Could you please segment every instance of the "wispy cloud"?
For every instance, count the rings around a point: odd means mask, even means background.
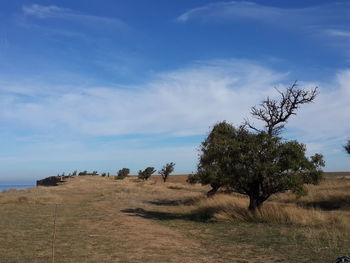
[[[41,85],[39,94],[32,82],[33,93],[28,93],[28,89],[17,88],[16,93],[11,92],[11,85],[0,89],[0,122],[8,127],[16,127],[16,132],[29,131],[43,138],[39,144],[35,142],[21,154],[15,156],[30,156],[32,150],[35,160],[44,160],[50,156],[50,160],[60,160],[67,161],[67,156],[72,160],[107,160],[109,156],[125,156],[120,160],[127,162],[123,149],[128,148],[128,156],[148,156],[153,160],[163,160],[167,154],[176,156],[177,160],[186,161],[177,155],[175,150],[159,148],[152,151],[153,156],[146,154],[146,149],[142,150],[122,147],[117,151],[118,143],[106,144],[92,150],[84,143],[82,138],[97,138],[106,136],[141,135],[151,135],[162,134],[170,137],[177,136],[202,135],[208,132],[209,126],[220,120],[226,120],[238,125],[249,115],[250,107],[257,104],[266,96],[276,94],[274,87],[282,88],[289,84],[288,74],[271,69],[253,61],[235,60],[217,60],[198,62],[181,69],[156,74],[151,81],[138,86],[110,87],[88,86],[71,89],[64,86],[54,92],[49,92],[51,84],[48,82],[46,87]],[[299,83],[305,88],[320,87],[320,94],[315,103],[305,106],[287,125],[293,132],[290,136],[310,145],[310,150],[320,150],[327,155],[341,148],[341,144],[349,135],[350,125],[347,121],[350,110],[350,70],[341,70],[330,83]],[[196,160],[195,146],[187,155],[188,147],[179,150],[178,154],[186,156],[192,160],[188,167],[193,167]],[[61,139],[56,142],[51,139],[56,137]],[[69,155],[61,154],[68,149]],[[29,98],[23,97],[30,94]]]
[[[46,6],[35,4],[30,5],[26,5],[22,7],[22,11],[25,16],[41,19],[59,19],[68,21],[72,21],[77,23],[86,24],[94,27],[104,25],[102,26],[116,27],[122,29],[126,28],[128,26],[122,20],[115,18],[106,17],[93,15],[89,14],[80,13],[70,9],[66,8],[59,7],[54,5]]]
[[[72,13],[70,9],[62,8],[53,5],[49,6],[45,6],[34,4],[33,4],[29,6],[24,6],[23,5],[22,10],[24,13],[25,14],[33,16],[40,18],[45,18],[66,15]]]
[[[191,20],[199,20],[206,21],[210,20],[227,19],[233,20],[244,19],[252,19],[266,21],[271,21],[280,18],[284,15],[285,11],[284,9],[258,5],[252,2],[239,2],[234,1],[230,2],[223,2],[213,3],[203,6],[192,9],[180,15],[176,20],[179,22],[187,22]]]
[[[259,65],[243,61],[214,61],[197,64],[182,70],[158,74],[153,81],[141,86],[119,89],[108,87],[89,87],[70,92],[63,88],[63,94],[49,95],[41,98],[37,97],[32,101],[22,101],[15,98],[19,95],[4,94],[0,99],[6,109],[2,113],[4,118],[35,128],[43,129],[64,127],[72,132],[87,135],[110,135],[154,133],[166,133],[186,135],[193,134],[202,134],[210,124],[222,119],[229,119],[234,121],[241,122],[241,116],[249,109],[249,105],[277,81],[283,78],[284,74],[274,72]],[[254,95],[250,94],[245,91],[252,88],[257,89]],[[3,90],[11,90],[11,88],[3,88]],[[17,93],[22,91],[17,88]]]
[[[325,28],[324,33],[334,37],[346,38],[350,38],[350,30],[348,31],[346,31],[338,29],[326,29]]]
[[[157,74],[152,81],[142,85],[117,87],[82,86],[74,89],[64,86],[55,88],[54,93],[49,86],[39,86],[40,93],[35,92],[35,85],[31,88],[34,92],[29,94],[27,89],[21,89],[17,86],[16,93],[11,92],[11,86],[0,87],[1,92],[0,101],[2,106],[1,119],[20,124],[28,128],[50,131],[57,130],[64,130],[77,134],[95,136],[134,134],[149,134],[164,133],[178,135],[202,134],[206,132],[209,126],[217,121],[225,119],[239,125],[248,114],[250,107],[260,102],[265,96],[276,94],[274,87],[282,87],[288,85],[287,73],[273,70],[251,61],[239,60],[216,60],[214,61],[198,62],[182,69]],[[339,71],[333,82],[329,83],[300,83],[304,88],[320,87],[320,95],[314,104],[306,106],[291,122],[291,127],[310,135],[314,138],[324,138],[329,135],[344,137],[350,129],[349,123],[344,122],[350,109],[350,70]],[[29,96],[29,98],[23,99],[22,95]]]
[[[193,22],[198,23],[217,23],[219,22],[234,23],[238,22],[257,23],[274,28],[281,28],[290,30],[296,33],[301,34],[308,38],[313,37],[319,43],[325,44],[341,50],[349,56],[350,52],[350,2],[337,2],[320,5],[301,8],[288,8],[276,7],[268,5],[264,5],[252,2],[240,1],[230,1],[228,2],[215,2],[186,11],[175,19],[176,22],[185,24]],[[338,43],[340,38],[342,38],[342,43]]]
[[[350,3],[333,3],[324,5],[302,8],[282,8],[258,4],[253,2],[239,1],[231,1],[229,2],[221,2],[213,3],[192,9],[180,15],[176,20],[179,22],[188,22],[192,20],[210,21],[227,20],[255,20],[261,22],[272,22],[279,21],[278,25],[284,24],[297,25],[306,23],[308,26],[328,22],[338,22],[350,21],[348,14],[350,7]]]

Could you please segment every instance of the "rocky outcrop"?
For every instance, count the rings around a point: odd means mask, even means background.
[[[39,186],[56,186],[60,183],[64,182],[64,179],[67,177],[65,176],[52,176],[45,178],[41,180],[37,180],[36,185]]]

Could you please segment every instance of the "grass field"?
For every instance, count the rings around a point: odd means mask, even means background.
[[[350,179],[346,177],[327,179],[318,186],[309,186],[309,195],[299,199],[288,193],[275,196],[268,201],[260,212],[253,214],[247,212],[247,198],[236,194],[220,194],[208,200],[204,195],[208,189],[200,185],[189,185],[185,182],[186,176],[171,176],[170,181],[164,184],[159,177],[155,176],[146,182],[140,182],[134,177],[129,177],[123,180],[115,180],[111,177],[86,176],[70,178],[65,184],[55,187],[40,187],[23,190],[10,190],[0,193],[0,262],[175,262],[314,262],[331,262],[341,255],[350,254]]]

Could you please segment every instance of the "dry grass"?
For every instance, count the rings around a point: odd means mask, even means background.
[[[200,185],[190,185],[185,182],[187,175],[171,176],[169,182],[164,184],[159,176],[153,176],[149,181],[141,182],[135,177],[129,177],[124,180],[98,177],[76,177],[57,187],[40,187],[23,190],[11,190],[0,193],[0,262],[50,262],[54,206],[58,203],[56,237],[56,262],[63,262],[299,262],[307,262],[316,256],[327,262],[348,251],[350,240],[342,234],[350,231],[348,200],[338,202],[349,197],[350,187],[350,179],[327,179],[319,187],[309,186],[309,196],[298,199],[288,193],[275,196],[255,215],[247,211],[247,199],[239,195],[220,194],[213,198],[207,199],[204,193],[209,189]],[[323,206],[325,199],[328,203],[327,207]]]
[[[327,213],[319,209],[310,208],[308,209],[300,207],[295,204],[283,204],[275,202],[268,202],[259,210],[254,213],[247,210],[248,204],[248,199],[243,197],[222,194],[208,199],[203,199],[194,206],[193,214],[202,218],[212,218],[218,220],[224,220],[250,222],[268,223],[277,224],[307,226],[319,226],[326,225],[329,227],[344,229],[350,229],[350,221],[348,217],[344,218],[332,213]]]

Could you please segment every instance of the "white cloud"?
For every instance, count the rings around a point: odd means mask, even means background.
[[[333,81],[328,84],[318,84],[320,93],[314,103],[305,106],[298,114],[297,118],[291,119],[290,125],[295,128],[303,132],[311,138],[316,139],[335,138],[343,139],[347,136],[350,136],[350,124],[349,120],[350,104],[350,70],[343,70],[338,73]],[[314,86],[317,84],[306,84],[306,86]]]
[[[288,73],[280,73],[253,62],[240,60],[220,60],[195,63],[183,69],[157,74],[152,81],[139,86],[107,87],[85,87],[81,86],[74,89],[64,86],[52,89],[48,83],[46,88],[42,85],[38,88],[34,86],[22,90],[17,83],[14,87],[15,93],[11,92],[12,86],[0,86],[1,120],[38,131],[51,132],[58,131],[90,136],[122,135],[127,134],[154,134],[161,133],[184,136],[188,135],[203,134],[208,131],[209,126],[220,120],[226,120],[238,125],[249,115],[250,107],[257,104],[267,96],[278,95],[274,87],[281,89],[290,84],[286,79]],[[338,72],[333,81],[326,83],[308,82],[299,84],[304,88],[312,88],[318,85],[320,93],[313,104],[303,106],[297,115],[292,117],[287,125],[307,139],[322,140],[331,137],[345,138],[350,132],[350,124],[347,120],[350,109],[350,70],[343,70]]]
[[[335,29],[328,29],[324,30],[324,33],[330,35],[330,36],[346,38],[350,38],[350,31],[347,31]]]
[[[44,6],[36,4],[32,4],[31,6],[24,6],[23,5],[22,10],[24,14],[34,16],[40,18],[45,18],[52,17],[60,15],[63,15],[71,12],[71,10],[69,9],[61,8],[53,5],[49,6]]]
[[[16,93],[10,92],[11,86],[0,88],[0,121],[7,129],[12,128],[17,131],[37,134],[43,138],[43,142],[35,142],[22,156],[31,156],[35,160],[48,158],[52,160],[106,160],[110,156],[115,159],[121,158],[120,165],[133,156],[139,156],[135,164],[140,165],[142,157],[147,156],[146,160],[153,160],[171,158],[185,162],[179,155],[187,156],[186,151],[193,148],[187,167],[194,167],[196,151],[193,146],[180,150],[178,156],[175,151],[179,147],[158,148],[151,152],[149,146],[145,150],[124,146],[118,149],[118,144],[103,145],[98,149],[90,149],[80,140],[84,138],[106,136],[137,134],[176,136],[203,135],[209,131],[209,127],[218,121],[226,120],[236,125],[241,124],[245,117],[249,117],[250,107],[257,104],[267,96],[277,95],[274,87],[281,89],[290,83],[287,79],[287,74],[278,72],[251,61],[233,60],[222,60],[195,63],[183,69],[157,74],[152,81],[139,86],[107,87],[92,86],[75,89],[57,88],[52,93],[49,82],[45,90],[42,85],[39,89],[32,86],[33,92],[29,93],[30,88],[21,90],[17,84]],[[341,150],[341,146],[350,135],[349,113],[350,109],[350,70],[338,71],[333,81],[326,83],[299,83],[304,89],[319,86],[320,93],[313,104],[304,105],[298,113],[290,119],[285,135],[290,136],[289,131],[293,132],[292,137],[308,145],[308,153],[319,151],[327,156],[334,156]],[[61,138],[56,142],[50,142],[54,137]],[[73,143],[70,138],[74,138]]]
[[[192,9],[186,12],[179,16],[176,20],[179,22],[186,22],[197,19],[206,21],[210,20],[227,19],[233,20],[244,19],[252,19],[266,21],[270,21],[283,18],[286,12],[284,9],[260,5],[251,2],[239,1],[241,2],[232,1],[230,2],[225,2],[211,3],[207,5]]]
[[[339,23],[349,22],[350,19],[348,15],[350,8],[350,4],[345,2],[341,3],[331,3],[326,5],[322,5],[300,8],[284,8],[258,4],[253,2],[241,1],[229,1],[227,2],[221,2],[211,3],[200,7],[194,8],[184,13],[177,17],[176,21],[185,23],[191,20],[211,21],[226,20],[253,20],[261,22],[279,22],[275,25],[284,25],[297,26],[301,24],[308,26],[316,26],[322,23],[337,21]]]
[[[128,27],[124,22],[119,19],[99,16],[87,14],[79,13],[67,8],[62,8],[54,5],[46,6],[35,4],[28,6],[23,6],[22,8],[23,14],[29,17],[33,17],[41,19],[50,19],[48,18],[65,20],[87,25],[93,27],[99,27],[103,26],[124,29]]]
[[[314,37],[320,44],[320,41],[325,42],[330,45],[342,50],[348,55],[350,51],[350,30],[349,26],[350,22],[350,4],[346,2],[337,3],[337,2],[314,6],[301,8],[284,8],[258,4],[253,2],[239,1],[230,1],[226,2],[220,2],[212,3],[192,9],[182,14],[176,18],[177,22],[181,23],[200,22],[205,23],[228,22],[234,23],[237,22],[254,22],[267,25],[273,27],[279,27],[290,30],[296,33],[301,33],[308,37]],[[339,43],[339,37],[342,37],[343,42]]]
[[[160,74],[151,82],[141,86],[121,89],[108,87],[96,87],[80,88],[77,92],[64,90],[62,94],[55,93],[44,97],[37,96],[28,101],[18,100],[18,95],[6,93],[0,99],[3,106],[2,117],[7,120],[36,129],[65,129],[75,133],[89,135],[110,135],[156,133],[168,133],[181,135],[202,134],[207,130],[208,126],[220,120],[226,119],[238,124],[242,122],[242,116],[246,115],[250,107],[266,95],[276,82],[280,81],[285,75],[273,71],[256,64],[245,61],[231,60],[233,61],[215,61],[203,63],[198,63],[186,69]],[[17,92],[22,91],[17,88]]]

